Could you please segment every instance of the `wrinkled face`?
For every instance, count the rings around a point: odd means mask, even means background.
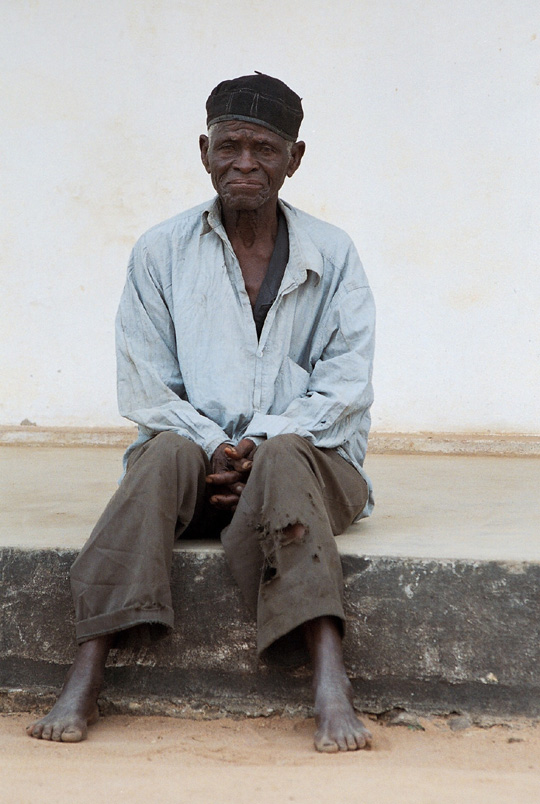
[[[201,159],[223,204],[229,210],[255,210],[277,202],[278,193],[286,177],[293,175],[300,163],[304,150],[304,143],[289,143],[280,136],[259,125],[237,120],[219,122],[211,128],[210,137],[200,136]]]

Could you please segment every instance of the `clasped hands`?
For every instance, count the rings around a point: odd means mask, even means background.
[[[253,457],[257,447],[251,439],[244,438],[235,447],[225,442],[219,445],[212,455],[211,462],[211,474],[207,475],[206,482],[212,487],[209,502],[215,507],[221,510],[234,512],[244,489],[253,464]]]

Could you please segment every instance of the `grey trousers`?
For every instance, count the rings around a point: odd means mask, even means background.
[[[219,523],[227,563],[247,602],[257,616],[258,652],[286,650],[299,640],[290,639],[304,622],[327,614],[344,622],[341,564],[334,536],[344,531],[367,503],[367,486],[361,475],[334,450],[318,449],[297,435],[279,435],[264,442],[255,453],[252,470],[235,513]],[[166,634],[174,625],[170,585],[172,553],[176,539],[186,535],[209,536],[196,530],[209,522],[205,478],[210,470],[209,461],[200,446],[172,432],[160,433],[131,454],[125,477],[100,518],[70,573],[76,616],[76,637],[80,643],[104,634],[117,633],[117,647],[133,642],[134,633],[146,631],[146,638],[156,639]],[[286,526],[298,523],[305,527],[301,538],[291,538]]]

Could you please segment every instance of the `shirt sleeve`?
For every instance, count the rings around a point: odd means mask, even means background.
[[[356,250],[351,244],[345,276],[334,296],[327,315],[322,323],[318,352],[320,356],[313,366],[305,393],[291,401],[281,415],[255,413],[244,435],[259,444],[259,439],[287,433],[294,433],[304,437],[316,446],[323,448],[335,448],[345,443],[355,431],[366,429],[366,418],[373,400],[372,379],[375,321],[375,307],[373,297],[364,275]]]
[[[201,414],[184,398],[185,390],[177,357],[175,331],[169,310],[159,282],[154,274],[150,257],[142,237],[133,250],[128,268],[128,273],[116,320],[117,388],[120,414],[151,433],[171,430],[200,445],[210,458],[219,444],[232,441],[216,423]]]

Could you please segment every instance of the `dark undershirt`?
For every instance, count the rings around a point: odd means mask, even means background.
[[[277,296],[289,257],[289,239],[286,221],[282,212],[278,210],[278,229],[274,248],[265,277],[260,288],[253,310],[253,315],[259,339],[267,314]]]

